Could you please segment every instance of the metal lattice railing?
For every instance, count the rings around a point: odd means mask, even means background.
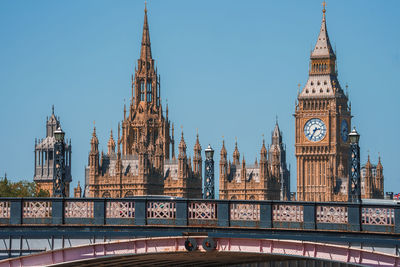
[[[8,201],[0,201],[0,218],[10,218],[10,202]]]
[[[94,204],[93,202],[83,201],[68,201],[70,202],[65,202],[65,217],[68,218],[93,218],[94,216]]]
[[[217,219],[217,210],[216,203],[200,202],[190,202],[189,207],[189,219],[193,219],[210,220]]]
[[[154,201],[152,202],[148,202],[147,205],[147,218],[152,219],[175,219],[176,215],[176,206],[174,202],[158,202]]]
[[[52,203],[49,201],[27,201],[23,202],[23,217],[26,218],[50,218],[52,215]]]
[[[317,223],[330,223],[343,224],[348,223],[348,211],[347,207],[339,206],[318,206],[316,212],[316,219]]]
[[[135,210],[134,206],[134,202],[122,201],[118,201],[120,202],[107,202],[106,211],[106,217],[109,218],[134,218]]]
[[[230,216],[231,220],[236,220],[255,221],[259,221],[260,219],[260,205],[258,204],[231,204],[230,209]]]
[[[273,205],[273,221],[280,222],[303,222],[303,206],[291,205],[281,205],[277,204],[279,205]]]
[[[362,208],[362,224],[371,225],[386,225],[390,226],[394,225],[395,221],[394,220],[394,209],[392,208],[385,208],[381,207],[383,208]]]

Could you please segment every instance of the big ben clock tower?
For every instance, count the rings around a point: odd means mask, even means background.
[[[341,87],[337,78],[336,57],[329,40],[326,24],[325,7],[324,3],[322,24],[316,44],[310,58],[309,78],[306,84],[298,96],[295,113],[296,132],[295,137],[295,147],[297,162],[297,195],[299,201],[347,201],[346,194],[342,187],[346,184],[349,152],[348,133],[351,126],[351,110],[348,104],[348,99]]]

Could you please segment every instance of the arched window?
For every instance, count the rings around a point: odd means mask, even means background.
[[[143,80],[140,80],[140,95],[141,101],[144,101],[145,99],[145,94],[144,96],[145,92],[145,84]]]
[[[151,95],[152,91],[152,86],[151,81],[148,81],[147,84],[147,102],[151,102],[153,100],[151,99],[152,93]]]

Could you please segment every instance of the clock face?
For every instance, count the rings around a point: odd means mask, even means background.
[[[348,138],[348,133],[349,135],[348,128],[348,124],[346,120],[342,120],[341,126],[340,130],[341,128],[341,137],[344,142],[347,142]]]
[[[326,126],[323,121],[317,118],[314,118],[307,121],[304,127],[304,133],[305,135],[310,141],[317,142],[321,140],[325,137],[327,130],[326,131]]]

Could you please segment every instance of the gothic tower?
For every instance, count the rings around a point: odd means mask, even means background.
[[[278,121],[276,121],[275,127],[272,133],[271,144],[269,151],[269,156],[271,168],[271,174],[277,178],[279,178],[281,188],[280,191],[280,200],[290,200],[290,173],[287,167],[286,162],[286,148],[282,141],[282,134],[279,128]]]
[[[198,137],[194,148],[193,169],[192,166],[191,157],[187,155],[186,145],[182,135],[179,145],[179,152],[178,159],[175,158],[174,147],[174,132],[173,123],[170,136],[170,122],[168,118],[168,104],[163,114],[160,90],[160,77],[155,66],[155,61],[152,57],[147,11],[145,6],[144,15],[144,20],[140,54],[134,74],[132,78],[130,103],[128,109],[124,104],[122,128],[118,122],[118,139],[114,141],[112,131],[107,146],[107,153],[101,152],[101,157],[99,162],[98,140],[94,130],[88,166],[85,170],[85,196],[94,197],[112,197],[116,198],[149,195],[165,195],[190,198],[198,198],[202,196],[201,177],[201,148]]]
[[[54,107],[53,105],[51,116],[47,119],[46,124],[46,138],[37,140],[35,140],[34,157],[35,162],[34,166],[34,182],[36,182],[39,188],[43,190],[48,191],[50,196],[52,196],[53,188],[53,182],[55,170],[54,163],[54,149],[55,141],[54,132],[60,125],[60,119],[55,116],[54,111]],[[66,196],[69,196],[69,185],[72,180],[71,171],[71,155],[72,151],[71,144],[71,140],[67,141],[66,139],[65,144],[65,153],[64,157],[65,161],[65,184]]]
[[[324,201],[345,200],[340,192],[334,190],[338,181],[338,166],[342,165],[345,173],[348,173],[348,157],[349,153],[348,130],[351,126],[351,110],[348,104],[348,99],[341,87],[337,78],[336,57],[331,45],[327,31],[325,9],[324,3],[322,23],[316,44],[311,54],[308,81],[298,96],[295,111],[295,152],[297,160],[297,193],[299,201]]]
[[[132,77],[132,94],[128,116],[127,118],[124,110],[124,119],[122,125],[122,155],[139,155],[139,143],[143,140],[142,149],[148,150],[149,158],[153,159],[155,155],[155,150],[157,139],[161,148],[164,159],[170,159],[170,147],[171,139],[169,131],[170,127],[170,122],[168,119],[168,106],[166,112],[166,118],[164,118],[162,110],[160,91],[160,78],[157,72],[154,59],[152,58],[151,47],[147,14],[147,9],[145,8],[144,22],[141,46],[140,57],[137,63],[137,70],[135,67],[135,73]]]

